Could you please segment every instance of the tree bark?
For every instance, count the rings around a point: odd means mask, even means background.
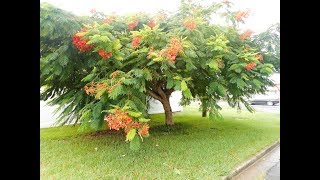
[[[207,111],[208,110],[204,109],[202,111],[202,117],[207,117]]]
[[[174,125],[173,119],[171,106],[169,100],[169,98],[170,96],[162,100],[162,102],[161,102],[163,106],[165,113],[165,123],[167,126],[171,126]]]

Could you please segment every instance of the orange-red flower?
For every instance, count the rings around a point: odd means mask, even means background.
[[[116,18],[115,16],[108,16],[104,21],[104,23],[109,24],[113,22]]]
[[[78,49],[83,52],[86,52],[92,49],[93,48],[93,44],[87,44],[87,41],[86,40],[82,40],[82,36],[79,36],[75,34],[72,37],[72,42],[76,47]],[[86,29],[82,29],[84,33],[86,30]]]
[[[134,36],[132,41],[132,45],[135,49],[136,48],[139,46],[141,38],[141,36]]]
[[[142,128],[139,129],[138,133],[142,135],[146,135],[149,134],[149,125],[148,124],[144,124],[142,127]]]
[[[194,19],[193,18],[190,18],[186,19],[183,23],[183,24],[186,28],[190,30],[194,30],[195,29],[197,25]]]
[[[182,44],[181,44],[180,40],[174,37],[175,38],[172,38],[170,42],[169,47],[167,47],[167,48],[160,51],[159,55],[167,54],[166,55],[167,59],[171,61],[173,64],[175,61],[176,57],[178,54],[183,48]]]
[[[111,73],[112,78],[115,78],[117,76],[118,72],[119,71],[113,71],[115,72]]]
[[[152,29],[154,28],[156,24],[154,19],[152,19],[148,22],[148,26]]]
[[[238,22],[241,21],[243,21],[243,19],[248,17],[249,15],[249,11],[238,11],[235,13],[235,17]]]
[[[240,35],[240,39],[243,40],[248,39],[246,38],[250,38],[253,33],[254,32],[250,30],[246,30],[243,34]]]
[[[84,87],[84,89],[87,95],[95,94],[96,93],[96,89],[95,89],[93,81],[92,83],[91,81],[90,86],[89,88],[86,84]]]
[[[133,30],[138,24],[139,23],[139,19],[135,18],[134,21],[134,22],[128,24],[128,28],[129,30]]]
[[[258,63],[252,62],[248,64],[245,66],[245,69],[249,71],[250,70],[254,68],[257,64]]]
[[[99,50],[99,54],[103,59],[107,59],[110,58],[112,54],[110,53],[112,52],[107,52],[102,49]]]
[[[256,57],[257,58],[261,61],[263,61],[263,56],[261,54],[257,54]]]

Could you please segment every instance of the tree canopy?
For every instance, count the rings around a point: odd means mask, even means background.
[[[201,108],[209,113],[211,119],[220,118],[218,101],[222,99],[227,100],[231,107],[239,106],[241,102],[251,111],[253,110],[245,100],[253,94],[266,92],[267,86],[273,83],[267,78],[273,71],[272,64],[265,63],[263,56],[256,46],[251,42],[252,31],[241,32],[238,27],[249,14],[244,11],[230,12],[230,2],[216,3],[206,6],[188,1],[182,1],[179,10],[171,15],[165,12],[153,14],[140,13],[132,15],[105,15],[100,12],[93,12],[92,21],[89,17],[86,22],[60,10],[53,11],[50,7],[41,7],[41,28],[43,49],[41,49],[43,65],[41,69],[41,86],[45,86],[46,90],[42,93],[44,100],[53,97],[52,104],[58,104],[65,108],[60,118],[62,124],[70,120],[71,114],[79,120],[84,128],[89,126],[100,129],[105,119],[110,129],[118,130],[123,129],[127,135],[126,140],[131,142],[132,148],[137,147],[140,140],[149,135],[147,107],[149,97],[159,100],[163,105],[165,112],[165,124],[174,125],[171,107],[169,101],[172,92],[178,90],[182,91],[184,105],[197,98],[202,102]],[[211,14],[220,14],[231,26],[222,26],[211,23]],[[63,20],[58,17],[67,16]],[[53,27],[53,23],[58,24]]]

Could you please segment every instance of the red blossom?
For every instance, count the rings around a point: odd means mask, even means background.
[[[136,48],[139,46],[141,38],[141,36],[134,36],[132,41],[132,45],[135,49]]]
[[[148,25],[152,30],[154,28],[156,24],[154,19],[151,19],[148,24]]]
[[[179,39],[175,38],[172,38],[170,42],[169,47],[168,47],[165,49],[161,50],[159,54],[160,56],[164,54],[166,54],[167,59],[171,61],[173,64],[175,61],[176,57],[178,54],[183,48],[183,47]]]
[[[188,18],[190,19],[186,19],[183,23],[183,24],[186,28],[190,30],[194,30],[195,29],[197,25],[194,19],[192,18]]]
[[[258,63],[252,62],[248,64],[245,66],[245,69],[249,71],[250,70],[254,68],[257,64]]]
[[[82,40],[82,36],[79,36],[75,34],[75,35],[72,36],[72,42],[76,47],[78,49],[83,52],[86,52],[92,49],[93,48],[93,44],[87,44],[87,41],[86,40]],[[83,32],[85,32],[84,30]]]
[[[238,11],[235,13],[235,17],[238,22],[241,21],[243,21],[243,19],[248,17],[249,15],[249,11]]]
[[[133,30],[138,24],[139,23],[139,19],[135,18],[134,22],[128,24],[128,28],[129,30]]]
[[[102,49],[99,50],[99,54],[103,59],[107,59],[110,58],[112,54],[110,53],[112,52],[107,51],[109,52],[107,52]]]
[[[250,30],[246,30],[243,34],[240,35],[240,39],[243,40],[248,39],[246,38],[250,38],[253,33],[254,32]]]
[[[146,135],[149,134],[149,125],[148,124],[144,124],[142,127],[142,128],[139,129],[138,133],[142,135]]]
[[[261,54],[257,54],[256,57],[257,58],[261,61],[263,61],[263,56]]]
[[[104,23],[109,24],[113,22],[116,18],[115,16],[108,16],[104,21]]]

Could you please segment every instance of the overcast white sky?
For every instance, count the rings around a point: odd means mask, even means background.
[[[98,11],[101,11],[106,13],[115,12],[118,14],[122,14],[138,12],[144,11],[142,12],[152,13],[162,9],[169,11],[173,11],[177,10],[181,0],[40,0],[40,2],[48,2],[60,8],[65,10],[70,11],[78,15],[90,15],[90,10],[94,8]],[[257,33],[264,31],[272,24],[280,22],[280,0],[228,0],[234,3],[234,10],[243,10],[248,9],[251,11],[251,15],[246,19],[246,23],[240,26],[241,29],[250,29]],[[211,3],[213,1],[217,2],[217,0],[203,0]]]

